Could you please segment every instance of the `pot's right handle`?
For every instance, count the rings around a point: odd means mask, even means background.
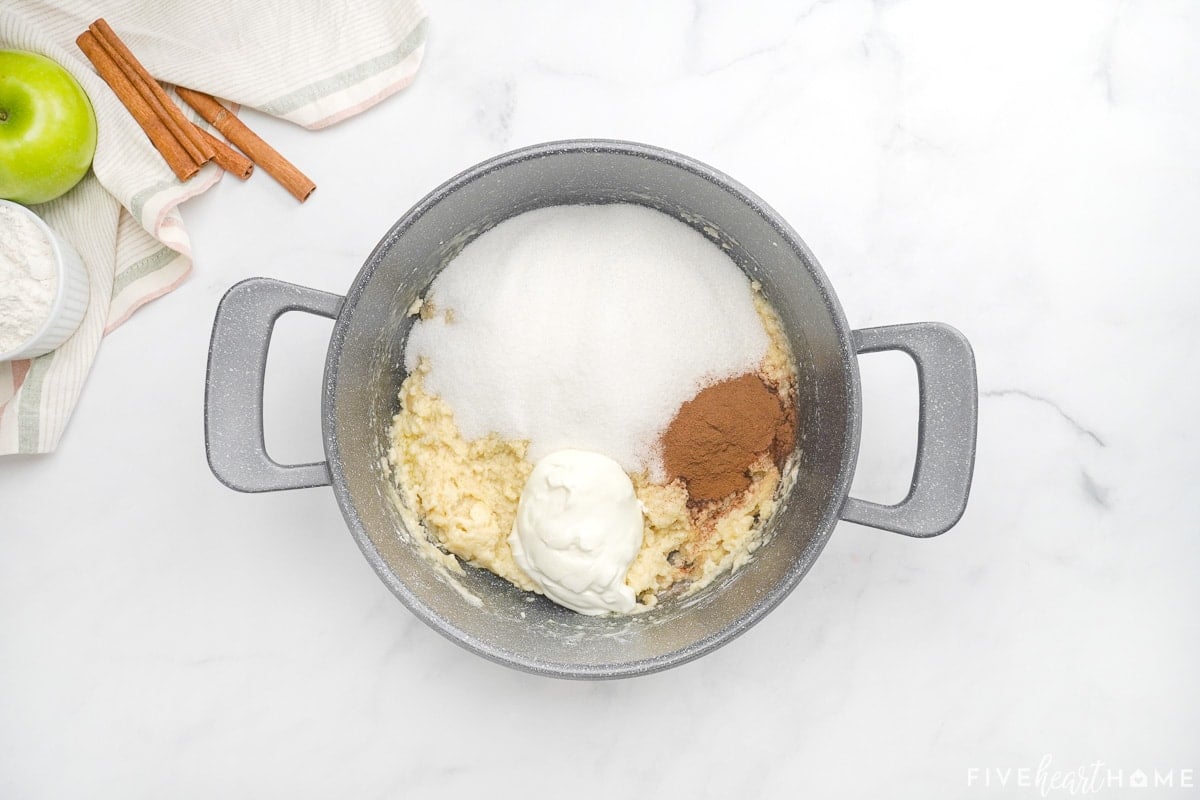
[[[927,322],[856,330],[852,333],[857,354],[894,350],[906,352],[916,363],[920,394],[918,440],[915,469],[907,498],[895,505],[887,506],[853,498],[847,498],[840,517],[844,520],[916,537],[930,537],[945,532],[961,518],[969,495],[976,449],[978,396],[975,360],[970,344],[958,330],[941,323]]]
[[[223,484],[242,492],[259,492],[327,485],[330,481],[326,462],[281,466],[266,454],[263,427],[263,388],[268,349],[275,322],[284,312],[297,310],[332,318],[337,317],[344,297],[272,279],[252,278],[232,286],[219,303],[211,337],[205,395],[205,442],[210,469]]]

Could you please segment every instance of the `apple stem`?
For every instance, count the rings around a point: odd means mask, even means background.
[[[0,122],[5,122],[8,118],[8,112],[4,109],[0,109]]]

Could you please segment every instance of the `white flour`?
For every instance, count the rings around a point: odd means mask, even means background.
[[[46,319],[52,305],[58,282],[56,261],[52,247],[42,230],[18,210],[6,205],[0,205],[0,353],[5,353],[21,345],[39,329]]]

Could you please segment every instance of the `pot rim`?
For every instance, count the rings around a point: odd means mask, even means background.
[[[331,486],[351,534],[368,562],[396,597],[418,618],[453,642],[493,662],[543,676],[578,679],[606,679],[650,674],[692,661],[735,639],[766,616],[800,583],[831,537],[849,493],[860,444],[861,422],[861,395],[859,371],[851,330],[836,295],[819,262],[793,228],[768,204],[732,177],[690,157],[658,146],[616,139],[566,139],[536,144],[501,153],[467,168],[435,188],[398,219],[375,246],[354,279],[334,323],[326,360],[322,398],[322,432]],[[836,329],[849,406],[840,467],[833,481],[833,499],[827,506],[811,542],[782,579],[746,613],[714,633],[667,654],[624,662],[589,665],[552,662],[497,648],[470,635],[431,610],[393,572],[373,544],[357,514],[343,468],[334,415],[334,400],[343,345],[356,305],[388,248],[441,199],[501,168],[526,160],[578,152],[629,155],[665,163],[707,180],[754,210],[808,266]]]

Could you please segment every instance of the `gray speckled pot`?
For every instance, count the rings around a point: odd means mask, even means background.
[[[851,331],[821,267],[794,231],[760,199],[723,174],[686,157],[654,147],[626,142],[585,140],[540,144],[496,157],[449,180],[401,218],[373,251],[345,298],[268,279],[250,279],[231,288],[218,307],[211,344],[206,399],[206,437],[210,466],[220,480],[236,490],[256,492],[331,484],[353,537],[382,579],[412,612],[459,645],[500,663],[552,677],[607,678],[651,673],[694,659],[726,643],[762,618],[796,586],[816,559],[840,518],[921,538],[944,532],[960,518],[968,496],[975,451],[977,392],[972,350],[959,332],[939,323],[921,323]],[[669,602],[637,618],[587,618],[519,590],[483,570],[469,569],[456,587],[426,561],[393,505],[385,463],[388,426],[403,377],[403,342],[413,320],[405,312],[443,266],[474,237],[508,217],[549,204],[637,202],[678,217],[724,246],[778,310],[800,367],[797,480],[769,524],[766,541],[745,567],[683,602]],[[279,466],[265,454],[262,431],[262,387],[267,347],[275,318],[292,309],[336,318],[326,363],[322,417],[326,463]],[[918,455],[911,491],[901,504],[886,507],[847,497],[859,447],[861,404],[857,353],[892,349],[906,351],[917,363],[921,396]]]

